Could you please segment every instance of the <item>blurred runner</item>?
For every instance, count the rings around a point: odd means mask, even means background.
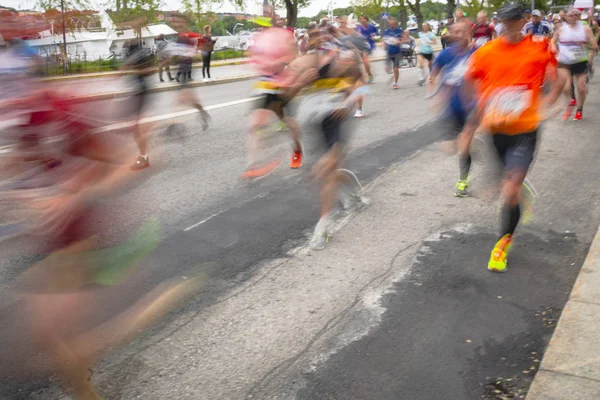
[[[508,4],[500,9],[498,13],[504,24],[506,30],[503,36],[476,51],[471,57],[469,67],[465,78],[468,89],[476,92],[479,101],[477,111],[467,123],[459,138],[459,151],[466,152],[479,123],[492,135],[494,146],[503,166],[504,178],[502,185],[503,203],[501,214],[501,231],[500,238],[494,247],[488,265],[490,271],[505,272],[507,268],[507,256],[511,247],[515,230],[521,218],[520,192],[528,170],[534,158],[540,125],[543,118],[542,101],[540,94],[544,79],[550,75],[546,70],[555,68],[556,58],[549,50],[548,40],[537,40],[533,37],[523,35],[522,30],[525,20],[522,8],[517,4]],[[548,98],[543,99],[545,108],[554,103],[560,94],[560,87],[554,87]]]
[[[404,30],[398,26],[398,21],[394,18],[390,18],[388,22],[389,26],[384,33],[384,46],[387,52],[387,63],[386,68],[389,74],[393,72],[393,82],[392,89],[398,89],[399,71],[402,56],[401,53],[401,44],[405,42],[404,34]]]
[[[149,85],[147,80],[150,75],[154,73],[152,56],[147,50],[142,48],[138,42],[130,46],[127,57],[121,68],[124,69],[131,69],[133,72],[134,93],[131,99],[136,123],[134,130],[134,138],[138,148],[139,154],[135,162],[131,167],[132,170],[141,170],[150,166],[149,159],[147,153],[147,135],[150,127],[140,123],[147,100]],[[171,61],[167,56],[162,63],[166,65]]]
[[[431,30],[429,23],[423,23],[423,31],[419,33],[420,42],[418,59],[420,78],[418,84],[422,86],[426,81],[432,66],[433,60],[433,47],[437,42],[435,35]]]
[[[580,20],[582,12],[577,9],[571,9],[566,15],[566,23],[561,24],[559,28],[555,31],[551,44],[553,51],[558,52],[558,79],[557,84],[564,88],[567,94],[571,97],[570,88],[573,81],[577,92],[576,100],[572,97],[569,105],[563,117],[563,121],[569,119],[573,109],[576,105],[576,112],[573,120],[582,120],[582,113],[587,93],[587,77],[590,55],[593,56],[598,48],[598,45],[589,26],[585,26]]]
[[[309,246],[314,249],[325,249],[331,227],[333,212],[339,200],[340,185],[344,184],[348,176],[338,172],[346,153],[346,139],[345,124],[348,120],[352,110],[356,105],[358,94],[362,89],[356,89],[356,82],[363,76],[360,69],[363,40],[355,41],[351,37],[341,41],[341,47],[331,46],[332,38],[326,33],[316,30],[311,32],[311,51],[291,64],[290,69],[296,74],[292,79],[296,82],[290,96],[305,87],[309,90],[302,104],[300,119],[305,127],[317,129],[322,133],[326,152],[313,167],[313,174],[320,184],[321,211],[319,220]]]
[[[140,229],[141,235],[123,243],[107,245],[101,238],[107,238],[101,226],[109,226],[108,215],[99,212],[98,202],[104,203],[125,183],[134,176],[129,167],[122,163],[124,146],[111,142],[106,134],[92,134],[91,126],[74,110],[67,97],[58,97],[56,87],[51,90],[40,90],[20,105],[30,110],[30,118],[19,129],[29,141],[28,158],[13,158],[24,167],[37,173],[26,179],[14,179],[24,187],[14,187],[10,194],[16,204],[11,213],[26,213],[31,230],[45,245],[45,257],[35,263],[18,277],[9,291],[4,292],[4,300],[11,300],[1,308],[2,316],[13,315],[0,329],[3,345],[0,361],[12,360],[12,369],[1,368],[7,373],[28,375],[32,373],[56,374],[76,400],[100,400],[90,379],[90,368],[109,349],[135,337],[191,290],[197,282],[174,280],[165,282],[131,303],[125,295],[130,288],[120,288],[121,282],[130,278],[145,256],[149,254],[158,242],[155,224],[150,222]],[[118,297],[115,287],[123,291]]]
[[[274,115],[290,129],[293,142],[293,151],[290,164],[291,169],[301,168],[303,161],[303,152],[300,137],[300,129],[295,120],[288,114],[287,107],[289,100],[285,95],[286,87],[282,84],[286,79],[286,75],[290,72],[285,68],[296,58],[293,34],[288,30],[273,26],[265,29],[255,37],[254,45],[249,49],[251,58],[260,72],[261,77],[254,87],[253,92],[263,98],[258,108],[253,111],[250,118],[250,129],[248,159],[248,167],[242,177],[249,179],[262,177],[275,169],[279,164],[278,160],[268,162],[264,164],[257,164],[257,153],[259,149],[260,131],[269,125],[270,119]]]
[[[489,23],[487,17],[487,13],[484,11],[480,11],[477,15],[477,23],[473,26],[472,31],[472,35],[475,48],[481,47],[483,45],[494,38],[495,34],[494,28],[493,24]]]
[[[462,22],[458,22],[451,27],[451,33],[453,45],[440,52],[434,61],[429,81],[431,90],[435,87],[441,86],[438,90],[439,101],[443,106],[441,125],[448,140],[454,148],[458,135],[464,128],[468,118],[474,106],[474,100],[472,94],[465,91],[463,86],[465,73],[468,67],[468,61],[474,50],[470,48],[469,25]],[[470,143],[460,150],[458,155],[460,176],[456,184],[455,195],[459,197],[465,197],[469,195],[468,186],[468,180],[471,167]]]
[[[547,22],[542,20],[542,14],[540,10],[533,10],[532,15],[532,20],[524,26],[524,33],[533,35],[538,36],[548,37],[552,37],[553,33],[553,28],[551,24]]]
[[[364,14],[359,17],[360,23],[357,28],[357,31],[366,39],[369,44],[370,50],[362,54],[363,63],[367,77],[367,83],[372,83],[374,78],[372,72],[369,58],[370,54],[374,51],[375,47],[375,37],[378,33],[377,28],[369,22],[369,18]]]

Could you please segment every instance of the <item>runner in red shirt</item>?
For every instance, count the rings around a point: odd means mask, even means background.
[[[477,22],[472,28],[472,35],[475,47],[477,48],[490,41],[494,38],[494,29],[493,24],[490,24],[487,18],[487,13],[484,11],[480,11],[477,15]]]

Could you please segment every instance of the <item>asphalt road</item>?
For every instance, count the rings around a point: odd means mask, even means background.
[[[114,290],[106,304],[107,314],[115,312],[168,277],[200,272],[207,277],[205,286],[186,304],[140,338],[110,355],[95,369],[94,379],[105,399],[425,399],[497,399],[526,392],[599,223],[598,144],[593,111],[581,123],[548,121],[531,178],[540,193],[534,223],[520,229],[508,274],[490,274],[485,267],[497,233],[497,199],[493,193],[491,157],[481,142],[474,165],[473,198],[457,199],[451,194],[458,170],[455,158],[444,155],[439,146],[440,130],[417,82],[417,70],[403,70],[400,90],[393,92],[380,62],[376,81],[365,105],[366,119],[353,121],[349,166],[366,185],[371,205],[361,213],[346,215],[326,251],[312,254],[305,247],[318,215],[315,189],[309,173],[319,151],[319,136],[305,131],[307,162],[300,171],[283,168],[252,186],[238,179],[246,164],[247,117],[252,103],[223,106],[212,111],[213,127],[202,133],[195,115],[183,117],[184,138],[173,140],[157,123],[150,153],[152,167],[140,173],[138,181],[109,203],[109,218],[96,221],[104,226],[107,244],[128,236],[150,217],[159,219],[164,238],[140,270],[136,280]],[[4,288],[31,263],[36,244],[19,239],[1,244],[0,288]],[[4,380],[0,392],[1,399],[66,399],[52,381],[42,379],[30,382]],[[196,89],[207,106],[248,98],[249,81]],[[153,95],[149,115],[175,112],[174,92]],[[597,84],[592,83],[587,110],[598,108]],[[106,102],[95,109],[111,114]],[[9,373],[6,363],[0,363],[3,375]],[[122,145],[132,145],[121,135]]]

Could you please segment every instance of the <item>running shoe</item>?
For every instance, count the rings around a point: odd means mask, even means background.
[[[573,119],[573,120],[578,121],[582,120],[582,112],[581,110],[577,110]]]
[[[364,116],[364,114],[362,110],[358,109],[357,109],[354,115],[354,118],[363,118]]]
[[[418,81],[418,85],[420,86],[424,86],[425,82],[425,79],[421,79]]]
[[[325,249],[328,242],[328,235],[326,231],[327,230],[318,230],[320,231],[315,231],[309,245],[311,249],[316,250],[323,250]]]
[[[562,118],[563,121],[567,121],[571,116],[573,111],[573,107],[577,106],[576,105],[576,101],[575,99],[571,99],[570,103],[567,108]]]
[[[374,79],[374,77],[372,74],[368,76],[367,83],[369,84],[373,83]]]
[[[396,82],[392,85],[392,89],[396,90],[397,88],[398,90],[399,86],[397,82]]]
[[[465,197],[469,196],[468,188],[468,184],[466,180],[459,180],[456,184],[455,196],[458,197]]]
[[[136,171],[144,169],[150,166],[149,159],[146,155],[146,157],[140,155],[140,156],[137,157],[136,162],[132,165],[130,166],[131,170]]]
[[[500,239],[496,244],[492,252],[488,265],[488,270],[495,272],[506,272],[507,268],[507,256],[509,251],[512,246],[512,235],[508,234]]]
[[[263,165],[251,167],[246,170],[242,176],[243,179],[248,179],[248,180],[252,179],[261,178],[266,176],[273,172],[278,166],[281,161],[278,159]]]
[[[291,169],[297,169],[303,166],[303,154],[301,150],[299,149],[295,149],[292,155],[290,166]]]

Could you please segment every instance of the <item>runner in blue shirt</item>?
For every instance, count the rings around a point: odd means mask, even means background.
[[[448,47],[438,54],[434,61],[429,80],[430,84],[439,79],[441,85],[438,93],[444,97],[441,101],[447,104],[441,119],[441,126],[445,128],[448,141],[455,142],[467,121],[468,116],[473,108],[473,99],[463,90],[464,76],[467,70],[469,57],[475,50],[469,48],[470,25],[459,22],[451,27],[451,33],[453,45]],[[455,196],[460,197],[469,196],[467,182],[471,164],[471,156],[468,150],[466,154],[459,154],[459,162],[460,176],[456,186]]]
[[[388,22],[389,26],[385,31],[383,37],[384,45],[387,52],[388,61],[387,59],[386,69],[391,73],[393,68],[394,79],[392,89],[398,89],[399,69],[401,58],[401,43],[405,42],[404,34],[404,30],[398,26],[398,21],[394,18],[390,18]]]
[[[369,60],[369,56],[375,48],[375,44],[374,37],[378,34],[378,30],[374,25],[370,24],[367,16],[363,14],[360,17],[360,25],[358,25],[357,30],[361,35],[363,35],[369,44],[370,48],[370,53],[363,53],[363,61],[364,65],[368,78],[367,82],[370,83],[373,81],[373,75],[371,71]]]
[[[532,14],[532,18],[531,22],[526,23],[523,29],[523,34],[530,34],[536,36],[540,36],[551,37],[553,33],[553,28],[551,24],[547,22],[542,20],[542,15],[540,10],[533,10]]]

